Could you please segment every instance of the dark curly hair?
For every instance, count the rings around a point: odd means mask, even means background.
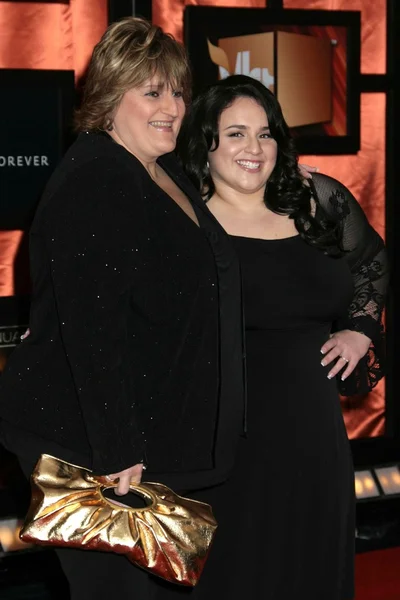
[[[317,200],[311,181],[311,186],[306,186],[298,168],[298,156],[288,127],[283,116],[280,105],[274,95],[260,82],[250,77],[242,75],[232,75],[210,86],[197,96],[187,113],[178,139],[177,152],[185,171],[202,195],[205,201],[209,200],[215,192],[215,187],[207,165],[208,153],[217,149],[219,144],[219,122],[221,113],[238,98],[247,97],[256,101],[266,111],[271,135],[277,141],[277,158],[275,167],[267,183],[264,198],[265,205],[273,212],[282,215],[287,215],[294,220],[296,228],[304,240],[332,256],[341,256],[343,252],[340,241],[340,223],[331,223],[318,203],[315,216],[311,215],[311,195]]]

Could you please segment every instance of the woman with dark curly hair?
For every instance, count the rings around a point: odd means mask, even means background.
[[[351,455],[340,407],[338,391],[348,394],[367,392],[381,378],[381,317],[387,281],[387,268],[383,243],[348,190],[335,179],[316,173],[309,184],[299,174],[295,148],[277,100],[262,84],[245,76],[232,76],[210,87],[194,101],[181,131],[179,149],[184,168],[206,201],[208,208],[229,235],[239,257],[242,271],[247,365],[247,434],[241,441],[234,469],[228,481],[195,496],[211,503],[220,526],[209,562],[193,597],[283,600],[349,600],[353,598],[354,478]]]

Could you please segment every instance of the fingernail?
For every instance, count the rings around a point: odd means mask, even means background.
[[[325,362],[323,361],[321,361],[321,365],[324,367],[325,366]]]
[[[346,376],[341,376],[341,381],[346,381],[344,380],[348,377]]]
[[[322,353],[320,354],[325,354],[325,350],[321,348],[320,352]]]
[[[333,377],[333,375],[332,374],[328,374],[327,377],[328,379],[332,379]]]

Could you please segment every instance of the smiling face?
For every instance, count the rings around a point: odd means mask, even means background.
[[[116,111],[112,122],[113,128],[110,134],[113,139],[125,147],[141,161],[146,164],[155,161],[158,157],[175,149],[176,141],[185,111],[185,105],[182,95],[182,91],[161,83],[156,76],[142,85],[131,89],[125,93]]]
[[[244,194],[253,194],[265,189],[266,184],[276,164],[277,156],[277,143],[270,135],[268,119],[264,110],[254,99],[247,97],[242,97],[237,99],[221,113],[219,125],[219,147],[214,151],[210,151],[208,157],[210,168],[210,172],[217,194],[220,187],[227,187]]]

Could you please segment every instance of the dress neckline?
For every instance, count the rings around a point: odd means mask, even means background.
[[[267,243],[274,242],[285,242],[296,239],[301,238],[300,234],[297,234],[290,236],[282,238],[270,238],[266,239],[262,238],[255,238],[251,237],[228,234],[230,238],[242,240],[247,240],[257,242]]]

